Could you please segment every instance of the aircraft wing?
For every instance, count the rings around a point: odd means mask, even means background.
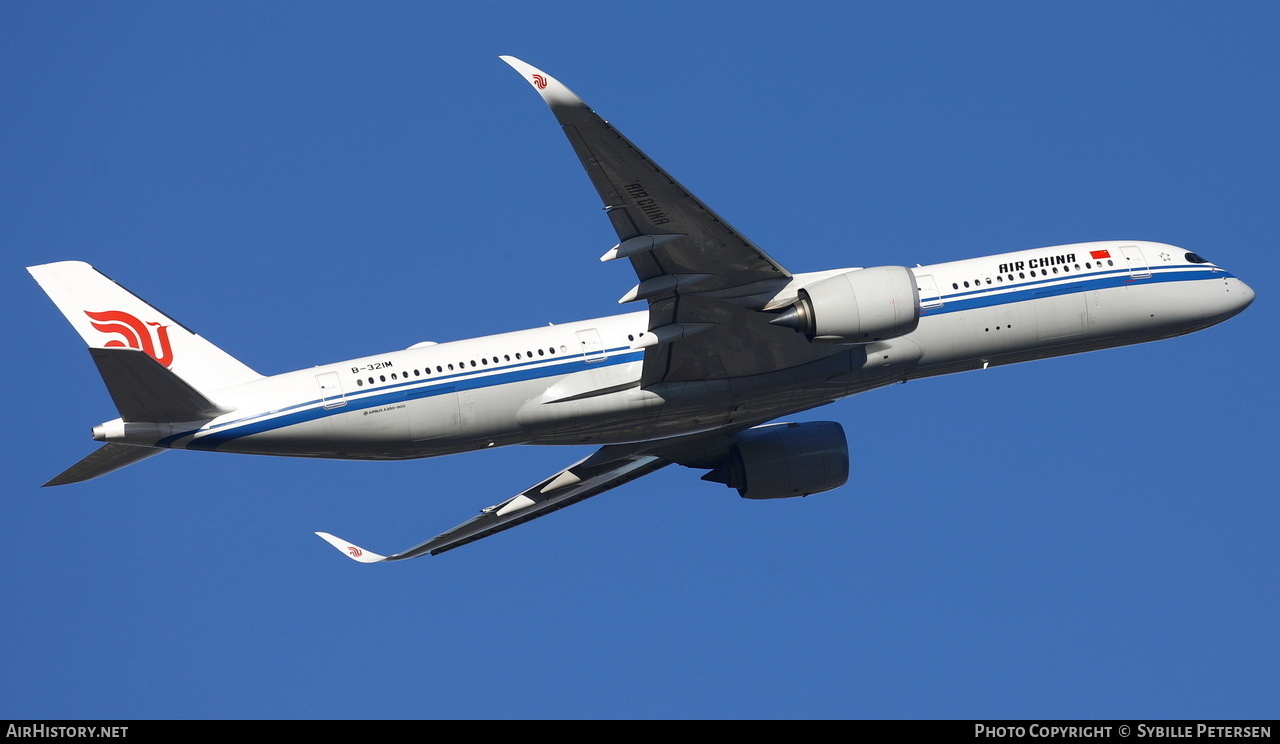
[[[516,526],[617,487],[666,466],[670,461],[656,456],[634,454],[634,448],[622,446],[606,446],[595,453],[501,503],[482,509],[479,515],[410,549],[388,556],[379,555],[325,532],[315,533],[357,562],[367,563],[401,560],[428,554],[435,555]]]
[[[556,79],[514,57],[501,57],[531,83],[554,113],[602,200],[620,242],[600,260],[629,259],[640,282],[620,302],[646,300],[650,309],[649,332],[636,343],[646,348],[642,385],[671,381],[705,380],[756,374],[803,363],[831,354],[829,349],[815,348],[792,330],[767,324],[772,315],[759,312],[789,282],[790,273],[693,195]]]

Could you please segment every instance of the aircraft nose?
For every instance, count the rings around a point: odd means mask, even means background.
[[[1235,277],[1230,277],[1225,283],[1226,296],[1219,299],[1217,311],[1207,316],[1215,323],[1234,317],[1248,307],[1253,301],[1255,297],[1255,292],[1249,285]]]
[[[1239,298],[1238,296],[1239,308],[1237,312],[1242,311],[1252,303],[1255,297],[1255,292],[1251,287],[1242,281],[1239,281]]]

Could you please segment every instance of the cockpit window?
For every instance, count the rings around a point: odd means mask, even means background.
[[[1192,252],[1187,252],[1184,258],[1189,262],[1199,264],[1204,264],[1210,262],[1205,259]]]

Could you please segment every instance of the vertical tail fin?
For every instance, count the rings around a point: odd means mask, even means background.
[[[140,350],[198,390],[211,391],[261,378],[259,374],[202,337],[194,333],[102,274],[86,263],[78,261],[66,261],[27,267],[30,273],[90,348],[131,348]]]

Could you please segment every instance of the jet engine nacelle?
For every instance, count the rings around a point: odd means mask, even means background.
[[[768,499],[798,497],[830,490],[845,484],[849,471],[849,458],[845,435],[841,426],[834,422],[808,422],[775,424],[756,427],[739,434],[730,447],[728,458],[716,468],[704,476],[703,480],[722,483],[737,490],[744,499]]]
[[[771,322],[793,328],[805,334],[811,341],[831,343],[866,343],[902,336],[915,330],[919,320],[919,294],[914,275],[908,268],[899,266],[884,266],[853,270],[827,278],[799,290],[799,300]]]

